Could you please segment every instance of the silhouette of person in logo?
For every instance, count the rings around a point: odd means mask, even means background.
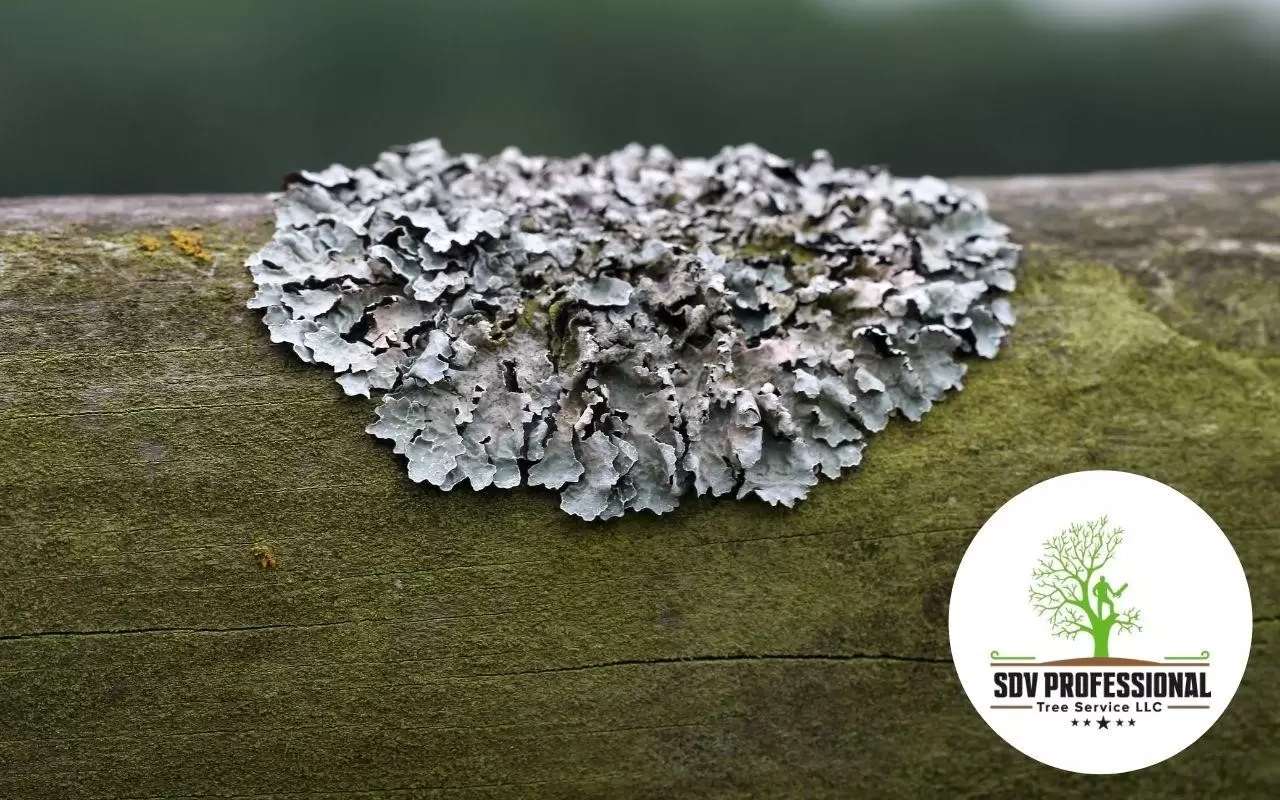
[[[1128,585],[1127,582],[1117,590],[1113,590],[1104,576],[1100,576],[1098,581],[1094,588],[1093,593],[1097,599],[1098,616],[1104,619],[1114,614],[1114,600],[1119,599]],[[1104,604],[1109,608],[1105,614],[1103,610]]]

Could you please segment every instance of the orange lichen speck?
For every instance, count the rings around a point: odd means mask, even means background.
[[[169,235],[176,249],[183,254],[208,263],[212,262],[213,258],[212,254],[203,248],[203,235],[178,229],[169,230]]]

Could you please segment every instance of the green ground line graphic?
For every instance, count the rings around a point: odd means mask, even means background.
[[[1035,656],[1001,656],[997,650],[992,650],[990,653],[990,658],[994,661],[1035,661]]]
[[[1162,660],[1169,661],[1207,661],[1210,657],[1209,651],[1203,650],[1200,654],[1189,656],[1165,656]]]

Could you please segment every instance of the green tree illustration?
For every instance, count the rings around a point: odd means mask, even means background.
[[[1032,572],[1033,584],[1030,589],[1030,600],[1038,615],[1048,618],[1054,637],[1074,639],[1082,634],[1092,637],[1094,658],[1109,658],[1109,641],[1113,630],[1129,632],[1140,630],[1140,613],[1135,607],[1117,611],[1115,603],[1128,587],[1127,582],[1116,589],[1100,571],[1112,558],[1123,539],[1123,531],[1120,527],[1110,528],[1107,516],[1096,520],[1072,524],[1065,530],[1045,542],[1043,554]]]

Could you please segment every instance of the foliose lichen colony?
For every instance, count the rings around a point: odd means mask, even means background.
[[[448,154],[435,139],[383,153],[372,166],[292,175],[277,205],[277,233],[248,263],[258,289],[248,306],[264,310],[272,341],[289,343],[302,361],[329,365],[347,394],[377,398],[376,420],[365,429],[407,457],[409,477],[449,490],[467,481],[473,488],[539,486],[560,492],[562,510],[587,520],[614,518],[636,509],[667,513],[688,493],[747,496],[790,507],[820,480],[857,465],[868,439],[897,413],[914,422],[963,379],[963,354],[993,357],[1014,317],[1008,300],[1018,253],[1005,227],[989,219],[984,198],[934,179],[901,180],[882,170],[837,168],[825,151],[796,163],[751,145],[727,148],[711,159],[678,159],[665,148],[634,145],[600,158],[535,158],[510,149],[493,158]]]

